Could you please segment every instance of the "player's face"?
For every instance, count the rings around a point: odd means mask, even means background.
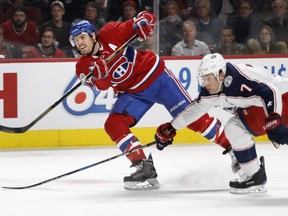
[[[74,37],[73,39],[75,43],[77,49],[82,55],[86,55],[92,52],[94,42],[96,42],[95,35],[92,36],[92,37],[86,33],[82,33]]]
[[[202,78],[202,82],[203,80],[202,86],[206,88],[207,91],[211,94],[213,94],[218,93],[220,85],[221,85],[213,73],[209,73],[211,74],[203,75]]]

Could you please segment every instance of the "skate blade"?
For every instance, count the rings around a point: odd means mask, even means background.
[[[265,189],[265,185],[257,185],[259,186],[254,186],[247,188],[243,189],[235,188],[231,188],[230,186],[229,191],[229,192],[235,194],[241,194],[256,193],[263,193],[267,192],[266,187]]]
[[[160,184],[156,178],[151,178],[153,179],[147,179],[146,181],[142,182],[136,181],[124,182],[124,188],[128,190],[147,190],[158,189],[160,188]]]

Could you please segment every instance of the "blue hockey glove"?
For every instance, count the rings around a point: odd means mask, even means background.
[[[174,138],[176,134],[176,130],[173,127],[170,122],[163,124],[158,127],[155,134],[155,139],[157,143],[156,145],[157,149],[162,151],[162,150],[173,142],[173,136]]]
[[[272,113],[266,118],[264,127],[263,127],[266,132],[269,139],[273,142],[284,145],[284,144],[288,144],[288,129],[284,124],[283,126],[282,120],[280,115],[276,113]]]

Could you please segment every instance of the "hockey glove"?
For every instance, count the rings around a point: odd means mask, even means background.
[[[133,24],[133,28],[134,30],[137,34],[140,40],[146,40],[148,36],[150,36],[152,33],[154,29],[154,24],[150,22],[149,21],[150,18],[148,13],[143,13],[143,14],[139,16],[139,14]],[[151,14],[150,16],[152,16]]]
[[[157,143],[156,146],[158,150],[162,150],[173,142],[173,137],[175,137],[176,133],[176,131],[171,124],[172,123],[167,123],[160,125],[157,129],[155,135],[155,139]]]
[[[275,142],[279,144],[288,144],[288,129],[284,124],[283,126],[282,120],[280,115],[276,113],[272,113],[266,118],[264,127],[263,128],[266,132],[269,139],[273,142]]]
[[[100,57],[96,57],[94,61],[90,62],[89,71],[93,73],[93,78],[96,79],[101,79],[106,77],[108,73],[108,67],[105,61],[105,60]]]

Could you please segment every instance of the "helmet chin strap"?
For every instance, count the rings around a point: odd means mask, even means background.
[[[94,40],[93,46],[91,50],[88,55],[89,57],[93,52],[95,47],[98,42],[98,40],[95,42]]]
[[[220,69],[218,76],[217,75],[217,80],[219,84],[219,86],[216,93],[219,93],[222,89],[222,84],[224,80],[224,78],[221,82],[220,79],[220,75],[222,72]]]
[[[222,85],[223,81],[221,81],[218,79],[216,80],[219,82],[219,86],[216,93],[219,93],[222,89]]]

